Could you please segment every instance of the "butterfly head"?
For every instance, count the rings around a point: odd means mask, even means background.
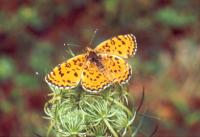
[[[87,49],[85,49],[87,53],[92,52],[90,51],[94,51],[94,50],[88,47],[85,48]]]

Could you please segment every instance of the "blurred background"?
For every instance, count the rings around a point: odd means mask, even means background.
[[[41,117],[45,115],[43,111],[44,104],[48,99],[47,95],[51,92],[47,85],[44,81],[44,77],[53,67],[70,57],[66,52],[67,46],[63,45],[69,43],[75,44],[69,47],[73,50],[75,54],[83,53],[85,48],[90,41],[95,29],[99,30],[93,42],[93,48],[99,43],[113,36],[120,34],[132,33],[136,36],[138,44],[138,51],[135,57],[131,58],[129,61],[133,66],[133,77],[129,85],[130,90],[136,101],[140,99],[142,92],[142,87],[145,87],[145,97],[143,110],[148,112],[150,116],[156,117],[159,128],[155,136],[162,137],[196,137],[200,135],[200,67],[200,37],[199,33],[200,29],[200,0],[194,0],[123,0],[60,0],[40,0],[36,1],[32,0],[1,0],[0,3],[0,136],[4,137],[28,136],[45,135],[48,127],[48,121]]]

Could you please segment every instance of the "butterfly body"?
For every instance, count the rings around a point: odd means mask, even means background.
[[[86,60],[90,62],[91,63],[92,63],[96,64],[99,69],[103,69],[103,64],[101,62],[101,57],[97,54],[99,53],[97,53],[93,50],[89,48],[87,48],[88,52],[88,54],[86,56]]]
[[[68,89],[76,87],[80,82],[84,90],[91,92],[98,92],[104,89],[114,83],[124,84],[130,79],[132,72],[131,66],[122,58],[127,58],[135,53],[137,48],[135,37],[131,34],[126,35],[120,35],[116,37],[112,38],[101,43],[94,49],[87,48],[86,53],[74,57],[68,60],[54,68],[53,71],[48,74],[45,78],[46,82],[52,86],[56,88],[64,89]]]

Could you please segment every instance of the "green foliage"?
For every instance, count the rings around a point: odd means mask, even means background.
[[[151,60],[147,61],[144,61],[143,64],[142,64],[139,66],[138,66],[141,71],[142,71],[144,76],[146,75],[150,75],[154,74],[152,75],[158,74],[159,74],[159,73],[161,70],[161,64],[157,61],[159,60]]]
[[[196,21],[197,19],[197,17],[195,15],[183,13],[172,8],[163,8],[165,9],[160,9],[155,15],[156,19],[163,24],[167,26],[174,27],[182,27],[190,25]]]
[[[51,44],[50,44],[46,42],[39,42],[39,44],[38,42],[32,51],[31,55],[29,60],[30,60],[29,64],[33,69],[34,71],[38,72],[42,72],[47,71],[47,66],[48,68],[50,63],[51,65],[50,60],[51,53],[52,51]]]
[[[9,57],[3,56],[1,57],[0,58],[0,67],[1,65],[0,70],[0,80],[4,80],[9,78],[13,76],[15,72],[15,66],[11,58]]]
[[[18,17],[21,21],[22,22],[25,24],[29,24],[33,26],[37,26],[41,25],[41,21],[38,15],[37,10],[33,9],[35,8],[27,7],[21,7],[18,12]]]
[[[0,111],[6,113],[11,112],[12,108],[12,105],[9,101],[5,100],[1,100],[0,103],[1,104],[0,107]],[[0,92],[1,92],[1,91],[0,90]]]
[[[37,87],[39,83],[37,82],[40,82],[36,79],[35,74],[30,75],[30,74],[21,73],[17,75],[16,76],[14,79],[17,87],[23,87],[36,88]]]
[[[186,120],[186,121],[188,125],[192,125],[199,122],[197,121],[200,121],[200,116],[199,118],[200,114],[200,111],[195,111],[197,112],[190,113],[187,115]]]
[[[126,92],[125,88],[118,88],[122,90],[117,90],[112,88],[98,94],[93,94],[80,90],[73,91],[69,90],[63,90],[59,92],[51,87],[53,91],[52,96],[53,96],[45,106],[45,111],[51,124],[49,130],[48,135],[52,128],[57,136],[99,136],[112,136],[116,137],[121,136],[129,136],[134,133],[131,127],[133,126],[133,122],[135,118],[135,114],[128,109],[126,105],[126,101],[123,98],[127,96],[127,92]]]
[[[107,0],[105,1],[104,2],[105,9],[107,12],[114,13],[116,11],[118,4],[119,1],[117,0]]]
[[[17,10],[15,14],[11,15],[5,12],[4,14],[4,11],[0,12],[0,17],[1,23],[0,21],[0,26],[5,32],[12,33],[14,31],[19,31],[23,30],[26,26],[27,25],[33,26],[34,27],[38,27],[38,28],[42,26],[43,24],[43,23],[38,14],[38,12],[35,8],[31,7],[26,7],[22,6]],[[9,19],[9,23],[8,21]]]

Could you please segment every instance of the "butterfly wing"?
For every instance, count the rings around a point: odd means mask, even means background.
[[[116,55],[124,58],[128,58],[128,56],[134,55],[137,49],[137,45],[135,36],[132,34],[128,34],[126,35],[120,35],[107,40],[99,44],[95,49],[96,52],[109,54],[112,55]]]
[[[84,90],[85,89],[87,91],[91,92],[95,92],[95,93],[100,91],[104,89],[110,85],[111,83],[111,82],[108,78],[107,76],[106,78],[104,71],[98,68],[98,66],[94,63],[88,61],[83,70],[83,74],[81,78],[81,84]]]
[[[107,71],[107,75],[109,75],[110,79],[114,82],[122,84],[124,84],[129,81],[129,80],[131,77],[132,71],[131,67],[125,60],[120,57],[114,55],[100,54],[101,58],[101,61],[103,65]]]
[[[48,84],[56,88],[65,89],[73,88],[73,87],[77,86],[80,80],[82,73],[84,64],[85,64],[86,59],[85,54],[83,54],[74,57],[61,64],[60,64],[53,69],[50,73],[46,75],[45,79]]]

